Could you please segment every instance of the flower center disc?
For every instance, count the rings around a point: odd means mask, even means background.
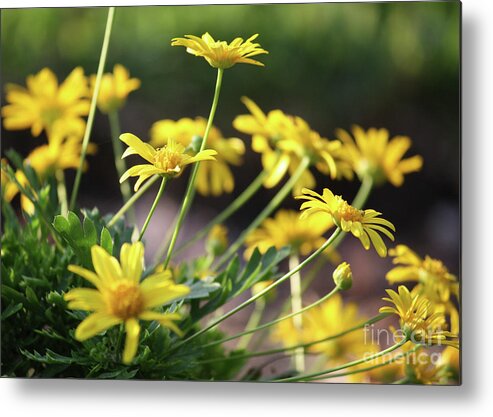
[[[110,309],[111,313],[123,320],[125,320],[129,318],[138,316],[142,310],[143,302],[138,285],[128,282],[122,282],[116,284],[114,288],[112,288],[109,299]]]

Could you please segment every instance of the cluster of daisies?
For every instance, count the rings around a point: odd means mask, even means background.
[[[322,363],[332,367],[356,360],[347,376],[357,381],[392,382],[403,378],[414,383],[443,383],[454,372],[458,373],[459,281],[440,261],[427,256],[423,259],[404,244],[388,250],[385,240],[394,241],[395,226],[378,211],[363,208],[370,189],[388,183],[400,187],[406,174],[419,171],[423,163],[422,156],[403,157],[412,145],[407,136],[391,136],[386,129],[352,127],[351,133],[338,128],[333,139],[324,138],[299,116],[289,115],[278,109],[265,112],[250,98],[242,97],[248,113],[237,116],[232,123],[236,130],[251,137],[252,150],[260,155],[263,171],[256,181],[257,187],[242,195],[243,203],[261,187],[274,188],[286,178],[290,187],[282,189],[302,200],[301,213],[271,204],[242,238],[247,260],[255,250],[265,253],[271,246],[280,249],[289,245],[294,263],[290,263],[291,295],[293,302],[291,314],[275,323],[272,339],[294,350],[295,355],[316,354],[325,359]],[[93,270],[70,264],[69,270],[87,280],[92,287],[74,288],[65,295],[69,308],[91,312],[76,328],[76,340],[84,341],[117,324],[124,323],[126,338],[122,361],[130,364],[139,348],[140,320],[154,320],[181,336],[181,312],[160,312],[155,309],[187,296],[191,288],[174,282],[169,263],[181,223],[194,196],[188,189],[166,260],[143,279],[144,245],[141,240],[166,183],[180,177],[188,165],[193,168],[189,185],[201,194],[216,196],[234,191],[235,185],[232,167],[242,165],[245,149],[244,141],[237,137],[226,138],[213,122],[223,71],[240,63],[264,66],[253,57],[268,53],[256,42],[257,34],[247,39],[237,38],[230,42],[216,41],[207,33],[200,37],[190,35],[172,40],[172,45],[186,47],[187,52],[203,58],[218,71],[218,85],[210,116],[156,121],[150,129],[150,142],[145,142],[132,133],[118,133],[118,112],[125,104],[129,94],[139,88],[140,80],[130,77],[128,70],[120,64],[100,79],[97,108],[108,116],[117,139],[114,145],[116,169],[119,173],[125,207],[130,207],[138,194],[131,195],[129,178],[137,178],[133,188],[135,193],[147,190],[152,183],[161,179],[162,185],[138,240],[122,246],[119,261],[97,245],[91,249]],[[85,156],[96,152],[96,145],[84,142],[91,100],[96,84],[96,76],[86,77],[82,69],[76,67],[60,85],[51,70],[46,68],[26,79],[26,87],[10,84],[6,86],[6,104],[2,109],[3,125],[6,130],[30,130],[35,138],[44,133],[47,142],[26,155],[24,163],[33,169],[41,182],[53,175],[64,184],[63,173],[66,169],[87,169]],[[350,266],[344,261],[334,274],[337,291],[309,308],[303,306],[299,275],[303,262],[315,253],[337,265],[342,259],[334,247],[327,244],[327,232],[354,235],[366,250],[373,248],[380,257],[391,256],[396,266],[387,273],[389,284],[413,282],[412,290],[403,285],[387,292],[390,305],[380,308],[381,317],[397,315],[402,336],[400,357],[406,357],[418,350],[437,345],[447,346],[438,365],[429,359],[399,362],[396,356],[379,360],[380,346],[367,341],[362,324],[372,322],[358,311],[357,305],[344,302],[338,291],[349,288]],[[328,188],[316,191],[315,170],[330,180],[359,178],[363,192],[351,204]],[[2,198],[8,203],[27,186],[27,180],[20,170],[13,175],[7,160],[2,158]],[[224,254],[228,246],[226,229],[217,222],[209,228],[209,241],[217,242]],[[21,195],[22,209],[30,215],[36,210],[31,200]],[[263,283],[263,289],[253,288],[251,292],[259,294],[275,287],[275,283]],[[137,154],[143,162],[129,167],[126,157]],[[214,274],[213,264],[208,264],[206,277]],[[221,222],[233,213],[231,208]],[[304,367],[297,368],[303,377]]]

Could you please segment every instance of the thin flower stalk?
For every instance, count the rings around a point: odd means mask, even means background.
[[[109,227],[113,226],[135,203],[160,177],[160,176],[156,174],[146,181],[144,185],[141,186],[137,192],[132,195],[132,196],[122,207],[110,220],[107,225]]]
[[[155,211],[164,191],[167,181],[167,177],[163,177],[161,183],[160,187],[153,203],[146,219],[139,236],[138,241],[141,241],[152,217]]]
[[[240,311],[260,298],[290,278],[292,275],[301,270],[331,245],[341,231],[337,228],[322,246],[308,257],[295,268],[295,269],[288,272],[280,278],[242,303],[216,319],[210,324],[199,331],[193,334],[183,341],[175,345],[174,349],[176,349],[183,344],[187,343],[199,336],[214,328],[223,321]]]
[[[321,304],[329,299],[341,289],[337,287],[323,297],[316,301],[306,306],[281,317],[258,326],[247,329],[243,332],[223,339],[206,344],[204,347],[208,347],[224,343],[237,338],[254,333],[259,331],[264,330],[281,322],[301,315],[305,312]],[[299,347],[294,349],[300,349]]]
[[[301,314],[298,314],[302,309],[301,276],[299,272],[297,272],[290,277],[291,308],[293,317],[293,323],[296,330],[301,331],[303,324],[303,319]],[[304,348],[299,348],[294,351],[293,360],[296,371],[301,372],[305,371]],[[299,258],[297,254],[293,253],[289,259],[289,269],[294,271],[299,263]]]
[[[392,352],[396,350],[408,342],[407,338],[403,338],[401,341],[393,345],[388,348],[368,357],[349,362],[339,366],[321,371],[308,374],[300,375],[292,377],[274,380],[271,382],[301,382],[312,378],[326,375],[331,373],[358,365],[362,363],[371,361]]]
[[[327,336],[323,338],[314,341],[302,343],[298,343],[290,346],[254,352],[251,352],[243,354],[232,355],[225,358],[225,357],[212,358],[201,361],[200,364],[211,363],[219,361],[241,359],[247,359],[252,357],[265,356],[280,353],[288,352],[300,348],[306,348],[335,339],[342,337],[352,332],[373,324],[386,318],[389,314],[379,314],[361,323],[336,334]],[[212,346],[212,342],[211,344],[204,345],[203,347]]]
[[[176,249],[175,254],[178,254],[199,240],[205,237],[212,228],[217,224],[223,223],[242,207],[245,203],[251,199],[262,186],[264,179],[268,174],[264,169],[245,190],[230,204],[220,213],[203,228],[192,237]]]
[[[106,62],[114,17],[115,7],[109,7],[104,37],[98,67],[94,89],[91,101],[89,113],[86,127],[82,144],[80,163],[76,173],[74,184],[71,196],[69,208],[73,210],[75,206],[80,185],[81,178],[86,156],[94,119],[100,88]]]
[[[234,243],[230,245],[230,246],[224,255],[220,258],[215,266],[216,270],[226,263],[236,252],[241,246],[252,230],[254,230],[278,207],[291,191],[299,179],[308,167],[310,163],[310,159],[306,157],[301,160],[301,161],[296,171],[267,205],[264,209],[240,235]]]
[[[185,196],[183,200],[178,218],[168,249],[165,261],[164,262],[164,268],[166,268],[170,262],[177,239],[185,217],[192,203],[193,199],[197,174],[200,164],[198,161],[194,166],[191,173],[188,184]],[[210,112],[207,123],[206,129],[201,144],[200,151],[204,151],[211,127],[212,126],[218,103],[221,88],[224,69],[222,68],[218,68],[215,90]]]

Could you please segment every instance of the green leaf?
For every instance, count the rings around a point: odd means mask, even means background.
[[[14,304],[12,301],[7,308],[3,311],[1,315],[1,319],[2,321],[13,315],[23,308],[23,304],[21,303]]]
[[[74,212],[69,212],[66,218],[60,215],[56,216],[53,223],[54,228],[58,231],[70,246],[84,267],[92,267],[90,248],[94,245],[98,244],[98,238],[96,228],[92,220],[85,216],[83,224]]]
[[[106,227],[103,227],[102,232],[101,230],[100,245],[111,255],[112,255],[113,249],[113,241],[111,235],[109,231]]]

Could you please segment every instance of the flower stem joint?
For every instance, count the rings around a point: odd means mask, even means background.
[[[350,264],[346,262],[342,262],[338,266],[333,273],[333,279],[336,286],[342,290],[349,290],[352,286],[352,273],[351,269]]]

